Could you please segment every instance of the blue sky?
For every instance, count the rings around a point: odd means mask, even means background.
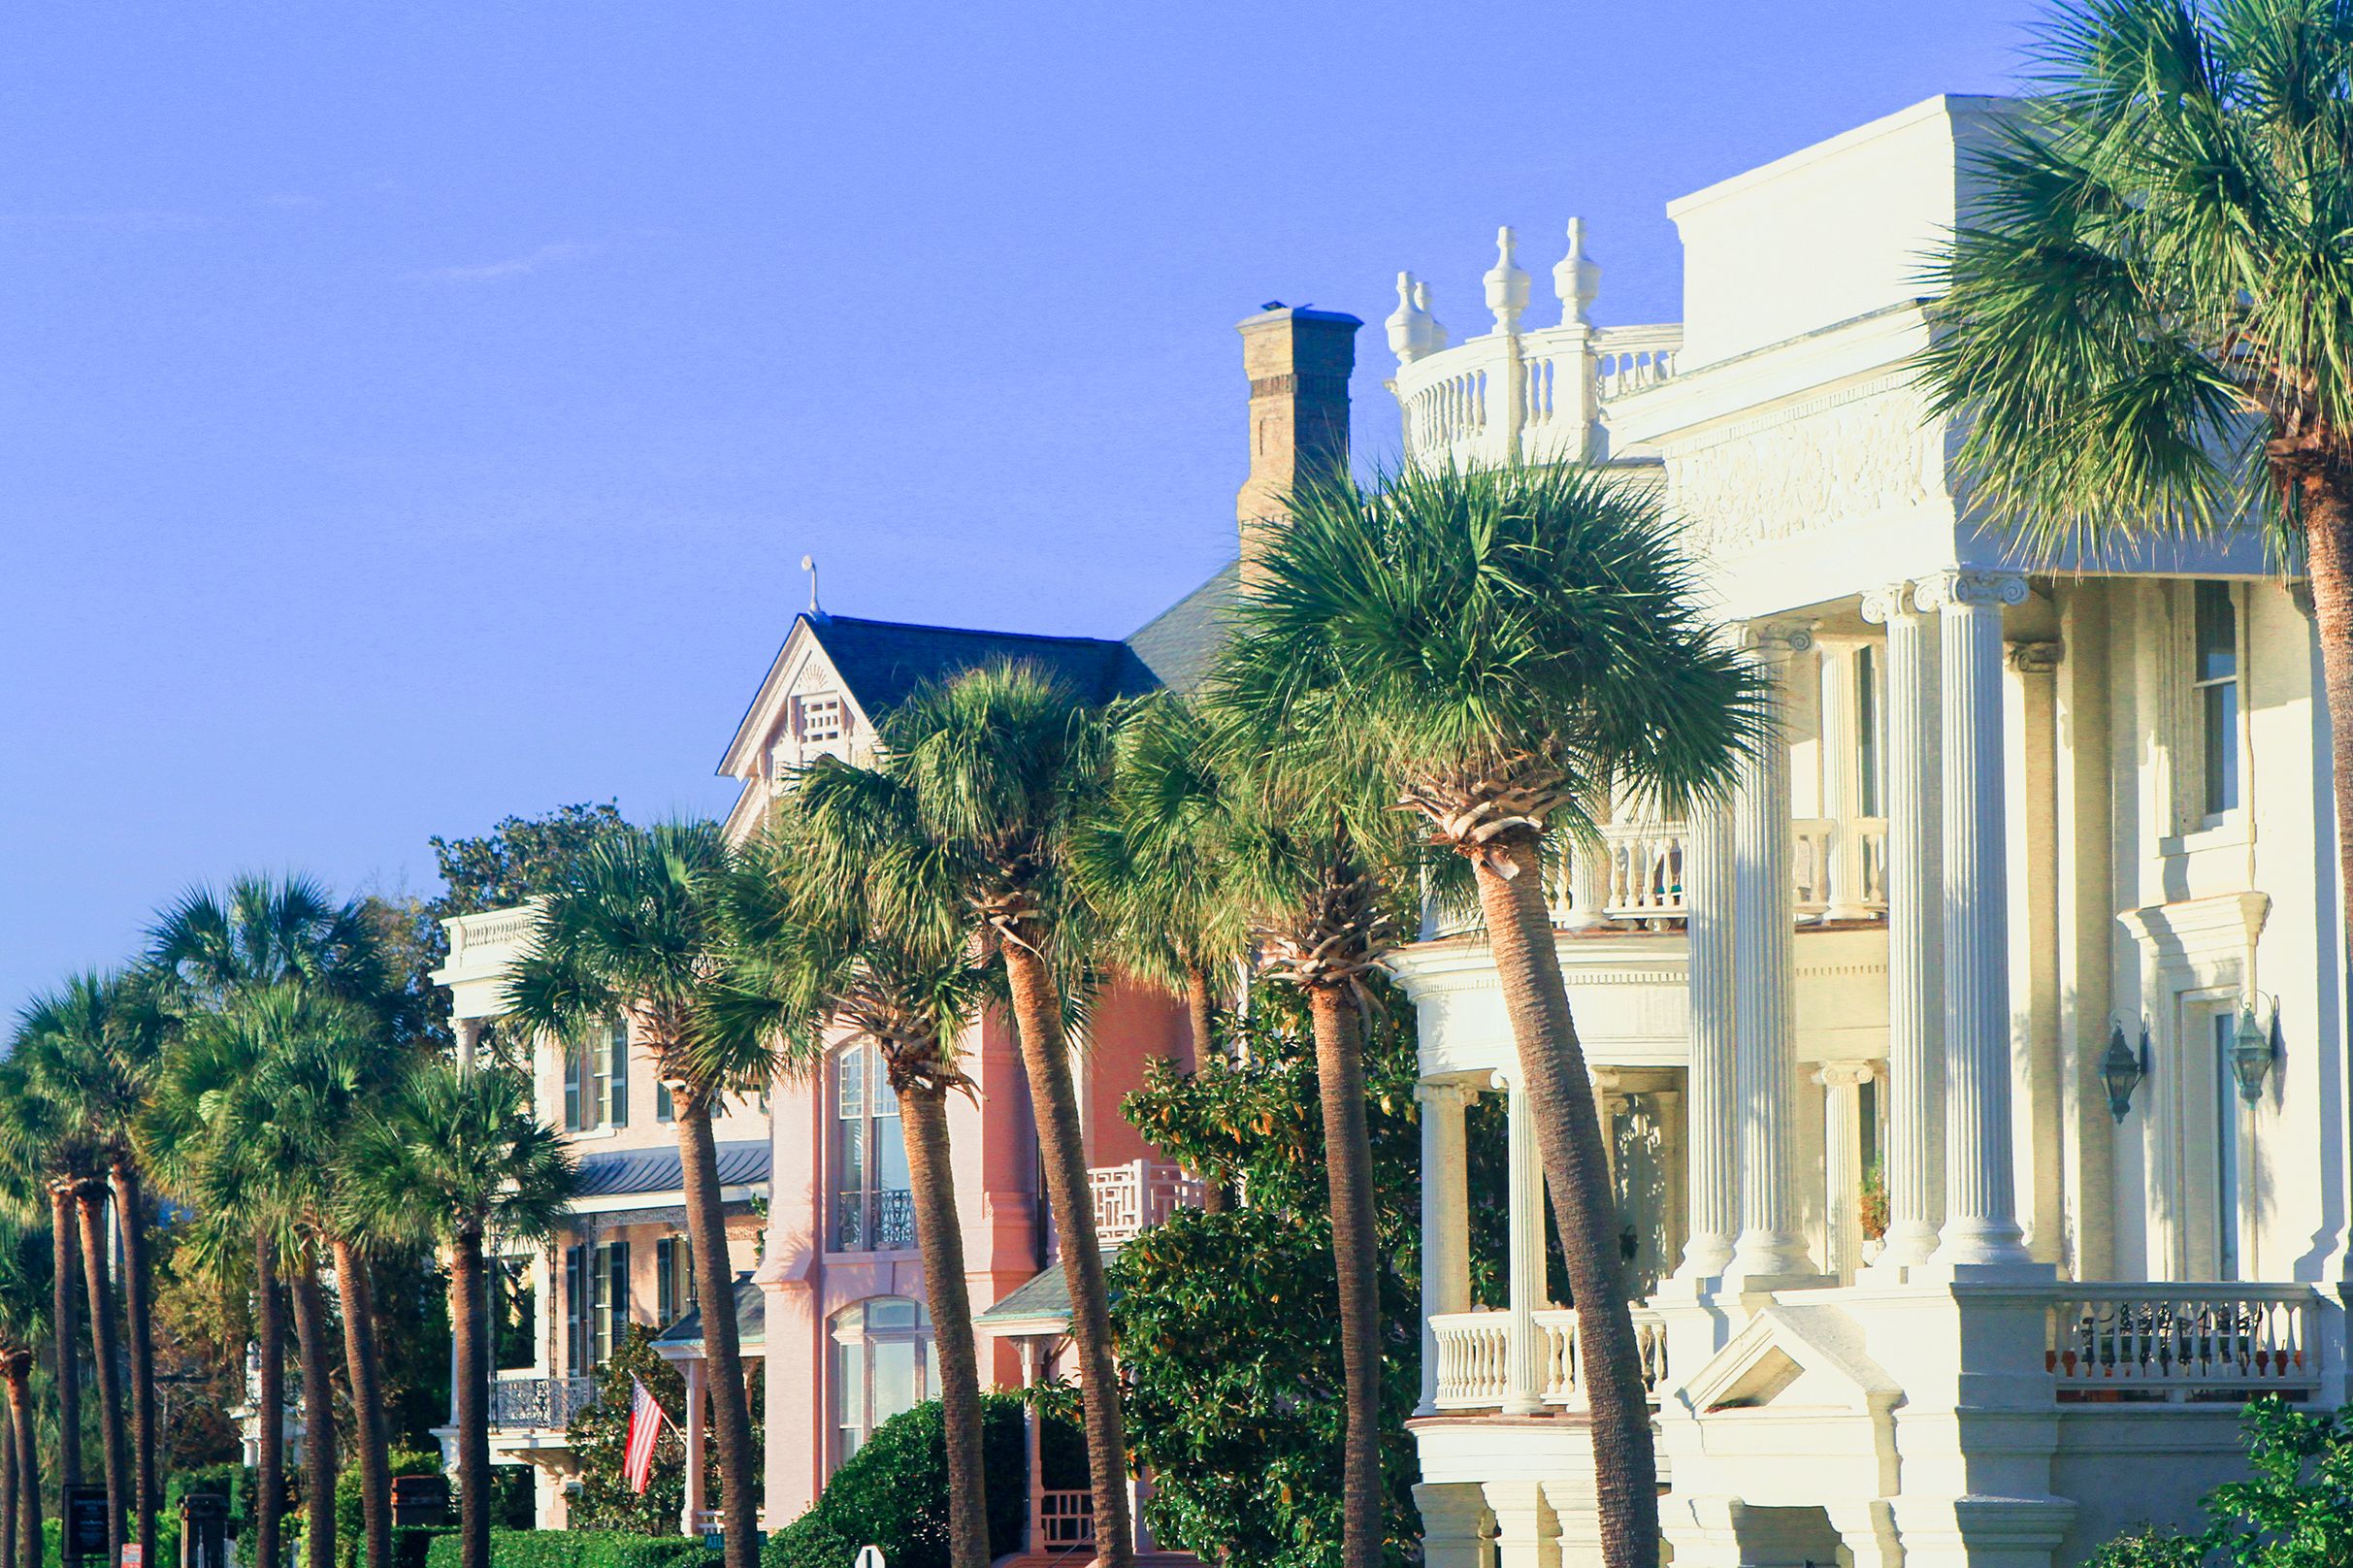
[[[150,5],[22,0],[0,61],[0,991],[6,1012],[73,966],[118,962],[176,890],[245,868],[308,868],[344,890],[433,891],[427,835],[477,833],[503,814],[615,796],[633,817],[725,808],[712,767],[820,562],[829,608],[880,617],[1121,636],[1229,557],[1244,428],[1235,320],[1270,298],[1365,316],[1356,393],[1359,451],[1395,450],[1380,326],[1400,266],[1431,278],[1440,318],[1470,332],[1495,224],[1517,223],[1541,280],[1571,212],[1587,217],[1607,323],[1675,318],[1680,279],[1667,199],[1939,91],[2003,91],[2033,6],[2005,0],[1686,0],[1686,4],[827,5],[740,0]]]

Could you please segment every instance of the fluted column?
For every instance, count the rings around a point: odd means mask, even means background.
[[[2003,607],[2024,602],[2025,579],[2010,573],[1954,571],[1921,585],[1918,603],[1940,611],[1943,703],[1944,944],[1947,1153],[1944,1220],[1934,1263],[1942,1269],[2032,1266],[2015,1215],[2012,1147],[2006,845],[2006,783],[2003,763]]]
[[[1507,1390],[1502,1408],[1505,1414],[1532,1414],[1542,1409],[1538,1334],[1533,1316],[1547,1300],[1545,1182],[1537,1132],[1524,1085],[1518,1073],[1496,1075],[1507,1092],[1508,1138],[1508,1202],[1510,1237],[1508,1267]]]
[[[1698,803],[1688,824],[1683,860],[1687,944],[1688,1064],[1685,1085],[1685,1137],[1688,1229],[1678,1278],[1706,1281],[1721,1276],[1731,1260],[1740,1219],[1738,1105],[1735,1079],[1736,1047],[1733,931],[1734,873],[1736,847],[1732,806],[1727,799]]]
[[[1932,618],[1918,607],[1912,583],[1903,580],[1863,597],[1863,616],[1886,627],[1886,769],[1889,1030],[1888,1139],[1886,1164],[1890,1221],[1878,1267],[1895,1270],[1923,1263],[1935,1253],[1944,1212],[1944,1128],[1942,896],[1942,822],[1938,765],[1941,726],[1937,638],[1930,635]]]
[[[478,1018],[458,1018],[452,1020],[452,1028],[455,1038],[457,1064],[464,1069],[471,1069],[475,1065],[484,1021]]]
[[[1872,911],[1863,903],[1864,886],[1862,845],[1855,824],[1859,800],[1859,747],[1857,718],[1855,641],[1837,639],[1819,643],[1819,739],[1821,814],[1830,824],[1824,920],[1839,921],[1868,918]]]
[[[1774,735],[1743,768],[1735,797],[1734,946],[1735,1061],[1739,1107],[1741,1227],[1729,1272],[1747,1282],[1811,1275],[1814,1271],[1796,1222],[1790,1166],[1796,1082],[1793,1006],[1795,899],[1791,857],[1790,766],[1783,727],[1788,660],[1811,645],[1811,634],[1800,625],[1750,627],[1746,642],[1766,679]]]
[[[1872,1080],[1875,1071],[1867,1062],[1825,1062],[1814,1078],[1824,1090],[1824,1124],[1827,1267],[1843,1283],[1851,1283],[1859,1266],[1862,1239],[1860,1197],[1863,1179],[1859,1086]]]
[[[1457,1082],[1424,1081],[1416,1089],[1422,1109],[1422,1381],[1419,1415],[1434,1413],[1438,1373],[1437,1347],[1431,1318],[1469,1310],[1469,1289],[1465,1111],[1473,1087]]]

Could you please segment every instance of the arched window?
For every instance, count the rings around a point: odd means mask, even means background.
[[[837,1313],[832,1321],[833,1409],[840,1441],[835,1463],[848,1459],[881,1422],[938,1393],[939,1380],[935,1347],[928,1314],[916,1300],[886,1295],[859,1302]]]
[[[834,1084],[833,1166],[834,1198],[833,1246],[838,1251],[889,1251],[909,1249],[915,1246],[908,1168],[898,1103],[888,1083],[879,1053],[863,1044],[848,1046],[837,1055]]]

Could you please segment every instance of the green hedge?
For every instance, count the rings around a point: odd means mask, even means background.
[[[810,1512],[770,1536],[762,1551],[762,1568],[844,1568],[864,1545],[878,1545],[892,1568],[949,1568],[945,1435],[940,1404],[931,1400],[884,1422],[835,1473]],[[1028,1512],[1027,1451],[1024,1402],[1013,1394],[984,1395],[983,1448],[992,1559],[1020,1550]],[[1069,1447],[1055,1427],[1073,1423],[1050,1420],[1046,1445],[1050,1459]]]
[[[706,1568],[720,1559],[698,1541],[679,1536],[647,1536],[616,1531],[492,1530],[492,1568]],[[460,1568],[463,1545],[456,1531],[437,1532],[422,1560],[424,1568]]]

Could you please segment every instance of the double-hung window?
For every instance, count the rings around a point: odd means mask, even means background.
[[[2241,704],[2239,620],[2235,587],[2226,581],[2200,581],[2193,584],[2193,685],[2201,767],[2197,816],[2209,820],[2239,808],[2241,796],[2239,730]]]
[[[624,1241],[597,1245],[592,1261],[593,1313],[590,1342],[590,1365],[602,1366],[621,1344],[630,1322],[630,1244]]]
[[[656,1243],[656,1287],[658,1323],[665,1328],[681,1319],[697,1302],[689,1237],[682,1234],[658,1239]]]
[[[838,1436],[837,1463],[850,1457],[878,1424],[939,1392],[939,1377],[935,1346],[928,1315],[917,1301],[901,1297],[875,1297],[850,1306],[833,1318],[833,1406]]]
[[[878,1052],[860,1043],[844,1048],[836,1058],[833,1102],[833,1167],[834,1201],[833,1246],[839,1251],[893,1251],[914,1246],[910,1183],[899,1107]]]
[[[565,1126],[567,1130],[590,1130],[600,1127],[627,1127],[629,1108],[630,1043],[626,1023],[617,1020],[592,1032],[588,1039],[568,1044],[565,1057]]]

